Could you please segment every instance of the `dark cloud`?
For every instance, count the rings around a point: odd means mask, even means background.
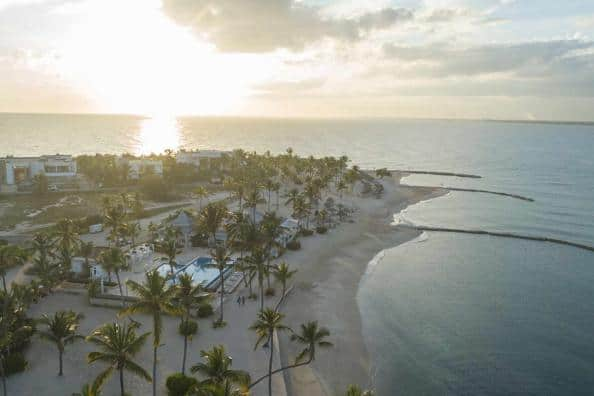
[[[163,8],[167,15],[180,24],[189,27],[215,44],[219,50],[229,52],[268,52],[278,48],[301,49],[307,45],[326,37],[347,41],[358,40],[371,30],[387,28],[399,22],[413,19],[413,14],[411,10],[389,8],[365,14],[356,18],[327,19],[320,16],[319,8],[304,5],[291,0],[163,0]]]

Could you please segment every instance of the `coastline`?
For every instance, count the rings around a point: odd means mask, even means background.
[[[295,287],[287,302],[285,312],[288,325],[292,327],[309,320],[315,320],[330,330],[333,347],[317,353],[316,359],[311,365],[288,371],[285,376],[288,396],[342,394],[349,384],[357,384],[363,387],[372,387],[371,364],[363,336],[361,316],[357,302],[358,289],[370,262],[382,251],[413,240],[422,233],[414,229],[396,228],[391,225],[393,215],[413,204],[447,194],[447,189],[432,187],[416,187],[400,185],[400,174],[383,182],[386,191],[381,199],[345,198],[358,209],[353,222],[344,224],[326,234],[302,240],[303,250],[286,254],[283,258],[298,270],[293,283]],[[279,337],[283,365],[289,363],[298,351],[290,344],[287,334]]]

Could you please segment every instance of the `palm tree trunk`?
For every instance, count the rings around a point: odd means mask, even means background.
[[[258,282],[259,280],[260,298],[260,310],[263,310],[264,308],[264,292],[263,281],[263,277],[261,276],[259,276]]]
[[[5,275],[6,274],[2,274],[2,280],[4,292],[6,294],[8,293],[7,290]]]
[[[119,289],[120,294],[121,298],[122,306],[125,307],[126,305],[125,301],[122,287],[119,274],[119,271],[115,271]]]
[[[4,368],[4,356],[3,354],[0,358],[0,374],[2,378],[3,396],[7,396],[7,389],[6,378]]]
[[[263,380],[267,378],[269,378],[273,375],[286,370],[303,366],[310,364],[313,359],[310,357],[307,361],[300,363],[298,363],[279,368],[273,371],[268,374],[261,377],[256,380],[249,385],[248,389],[250,389],[259,383]]]
[[[153,350],[154,348],[153,355],[153,375],[152,380],[153,396],[157,396],[156,388],[157,378],[156,380],[157,370],[157,350],[158,346],[154,345]]]
[[[183,352],[182,369],[182,374],[186,375],[185,374],[185,370],[187,354],[187,335],[184,335],[184,348]]]
[[[269,340],[270,352],[268,374],[269,372],[268,380],[268,384],[269,396],[272,396],[272,388],[271,390],[272,384],[271,386],[272,380],[272,368],[274,353],[274,339],[273,341],[274,329],[271,333]]]
[[[124,385],[124,372],[123,367],[119,369],[119,374],[120,386],[121,396],[125,396]]]
[[[63,353],[60,349],[59,351],[59,372],[58,376],[63,376]]]
[[[224,289],[224,283],[223,272],[221,269],[220,274],[221,289],[220,304],[220,318],[219,320],[222,325],[223,319],[223,309]]]

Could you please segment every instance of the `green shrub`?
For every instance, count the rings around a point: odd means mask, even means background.
[[[320,234],[324,234],[328,231],[327,227],[323,226],[320,226],[316,227],[316,232]]]
[[[295,251],[295,250],[299,250],[301,247],[301,243],[299,242],[300,241],[294,240],[287,243],[287,249]]]
[[[214,329],[221,328],[222,328],[226,326],[227,324],[227,322],[223,320],[215,320],[212,325]]]
[[[197,310],[197,316],[200,318],[205,318],[213,315],[214,311],[212,305],[208,303],[202,303],[204,304],[200,304]]]
[[[5,358],[4,365],[4,370],[6,375],[10,375],[16,373],[22,372],[27,369],[28,365],[27,361],[22,353],[17,352],[9,355]]]
[[[182,335],[186,335],[190,336],[196,334],[198,330],[198,323],[195,321],[190,320],[186,321],[185,320],[180,323],[180,324],[178,328],[179,333]]]
[[[265,295],[268,296],[274,296],[275,294],[275,289],[272,287],[270,287],[265,290]]]
[[[181,373],[175,373],[166,378],[166,385],[168,392],[168,396],[185,396],[190,388],[198,382],[195,378],[187,376]]]

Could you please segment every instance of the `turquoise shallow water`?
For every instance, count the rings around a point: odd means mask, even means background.
[[[364,334],[374,365],[374,381],[380,395],[425,395],[591,394],[594,387],[594,253],[542,243],[464,235],[428,233],[424,242],[406,244],[389,250],[361,282],[358,298],[364,325]],[[426,176],[410,176],[403,182],[415,185],[436,185],[495,190],[525,195],[537,199],[534,203],[481,194],[458,192],[410,207],[402,216],[413,223],[449,227],[476,228],[558,238],[594,245],[594,125],[584,125],[400,120],[318,121],[193,118],[151,120],[127,116],[0,115],[0,154],[30,155],[51,153],[146,152],[181,147],[283,151],[290,146],[300,155],[347,155],[363,167],[434,170],[480,174],[483,179],[467,179]]]

